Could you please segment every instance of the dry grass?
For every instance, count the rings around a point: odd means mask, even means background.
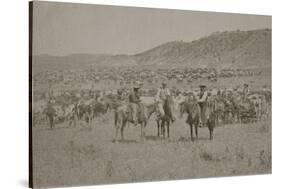
[[[189,132],[189,127],[184,123],[184,119],[176,121],[171,127],[171,136],[169,140],[156,137],[156,124],[152,117],[146,129],[146,142],[139,142],[140,127],[128,126],[125,130],[125,140],[117,143],[112,142],[114,131],[112,115],[108,114],[104,119],[97,120],[90,126],[80,126],[69,128],[65,125],[57,125],[54,130],[47,129],[47,125],[40,125],[33,129],[34,169],[34,181],[36,187],[55,186],[68,186],[128,182],[134,182],[158,180],[181,179],[204,177],[226,176],[271,173],[271,123],[267,122],[257,123],[245,125],[233,125],[223,126],[215,129],[213,142],[208,140],[208,132],[207,128],[203,128],[199,129],[199,139],[191,143]]]

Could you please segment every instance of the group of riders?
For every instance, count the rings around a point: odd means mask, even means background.
[[[137,125],[138,121],[137,120],[137,114],[144,111],[143,109],[144,107],[141,100],[141,95],[140,90],[142,86],[141,82],[137,81],[133,88],[132,92],[129,95],[129,101],[132,114],[132,118],[135,125]],[[170,90],[167,86],[167,82],[163,81],[161,86],[162,87],[158,88],[156,96],[155,95],[155,100],[157,104],[157,117],[162,117],[165,115],[164,106],[167,101],[171,98],[172,98],[172,94]],[[196,97],[197,102],[199,107],[199,125],[200,127],[204,126],[205,122],[205,109],[207,101],[208,96],[209,96],[208,92],[207,87],[204,83],[199,86],[199,93]],[[248,84],[244,84],[243,90],[242,91],[242,95],[244,99],[247,97],[249,93],[250,93]],[[171,107],[170,115],[172,123],[173,122],[174,122],[176,118],[175,117]],[[183,97],[180,91],[177,91],[177,95],[178,99],[184,98]],[[119,95],[123,95],[120,92]]]
[[[126,96],[128,104],[127,112],[129,113],[131,118],[131,122],[137,125],[138,123],[138,116],[141,114],[145,114],[144,112],[145,107],[141,99],[142,95],[142,91],[143,83],[139,81],[136,81],[128,96],[127,94]],[[154,98],[154,102],[156,102],[156,117],[160,118],[161,117],[165,116],[166,112],[164,107],[170,99],[173,99],[174,95],[168,86],[166,81],[164,80],[161,85],[158,89],[155,97]],[[199,127],[204,126],[205,122],[205,109],[207,102],[207,100],[210,95],[208,90],[206,84],[200,84],[199,87],[199,92],[195,96],[195,98],[199,107]],[[56,113],[52,107],[53,101],[52,99],[47,102],[47,116],[49,119],[51,126],[52,127]],[[248,84],[244,84],[242,91],[242,99],[246,99],[250,93]],[[173,123],[176,119],[174,114],[173,108],[170,108],[169,116]],[[121,90],[117,90],[117,99],[124,100],[124,95]],[[176,93],[176,98],[180,99],[180,98],[184,99],[184,95],[181,91],[177,90]],[[72,111],[77,111],[79,102],[74,107]],[[221,91],[217,91],[217,95],[221,95]],[[101,99],[100,96],[97,100]]]

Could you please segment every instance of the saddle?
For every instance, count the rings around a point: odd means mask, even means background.
[[[142,116],[146,117],[144,111],[144,107],[141,105],[137,105],[136,112],[137,110],[136,115],[137,119],[140,119],[144,118]],[[133,112],[134,114],[132,104],[128,104],[126,109],[126,113],[128,117],[129,120],[133,120]]]

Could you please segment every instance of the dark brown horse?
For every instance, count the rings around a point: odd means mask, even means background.
[[[185,101],[180,104],[180,117],[182,117],[184,113],[187,113],[188,115],[186,121],[186,122],[190,127],[190,133],[191,139],[193,142],[194,138],[193,133],[193,129],[195,129],[196,140],[197,138],[198,140],[198,131],[200,111],[199,106],[196,99],[194,95],[190,95]],[[214,113],[215,103],[216,102],[212,101],[208,100],[206,104],[205,112],[201,112],[205,114],[205,119],[206,117],[205,123],[209,130],[210,138],[211,141],[213,138],[213,131],[215,126],[215,122],[216,118]]]
[[[206,106],[206,110],[205,114],[206,118],[206,126],[208,127],[210,136],[209,137],[211,141],[213,138],[213,133],[214,129],[217,124],[217,114],[220,110],[217,105],[217,103],[216,98],[212,97],[210,97],[207,99]]]
[[[173,101],[172,97],[170,97],[164,102],[163,106],[164,114],[163,116],[159,115],[158,115],[156,120],[157,124],[157,135],[158,137],[161,136],[165,137],[166,133],[166,129],[167,131],[167,136],[169,139],[170,135],[170,127],[172,120],[172,113],[174,104]]]

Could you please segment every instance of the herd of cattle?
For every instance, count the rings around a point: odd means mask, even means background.
[[[179,83],[191,83],[195,81],[200,79],[204,79],[208,80],[212,82],[216,82],[218,78],[226,78],[246,76],[248,77],[260,75],[262,73],[259,71],[248,69],[223,69],[219,70],[211,68],[189,68],[185,67],[181,68],[163,68],[159,69],[130,67],[126,68],[114,67],[108,68],[100,68],[81,70],[61,70],[49,71],[34,73],[33,77],[34,85],[37,86],[41,86],[49,83],[61,83],[61,87],[70,85],[73,89],[73,84],[77,83],[79,85],[87,83],[93,84],[94,83],[98,83],[101,81],[105,81],[112,82],[117,85],[125,86],[131,82],[138,80],[141,81],[145,81],[149,84],[154,84],[164,79],[167,80],[174,80]]]
[[[118,111],[118,108],[127,104],[128,104],[128,95],[131,89],[124,89],[120,90],[102,91],[97,90],[91,91],[69,92],[62,92],[58,95],[52,96],[48,100],[44,99],[38,100],[33,102],[32,115],[33,126],[44,123],[49,124],[48,115],[50,107],[47,104],[51,105],[53,113],[53,127],[56,127],[56,124],[65,123],[70,126],[75,126],[77,123],[90,125],[95,118],[103,116],[103,115]],[[219,125],[235,123],[245,123],[258,121],[268,119],[271,114],[271,91],[265,88],[250,92],[246,97],[240,89],[208,89],[208,96],[207,101],[212,102],[215,108],[213,110],[216,116],[216,125]],[[181,91],[177,89],[172,89],[171,91],[174,104],[173,103],[175,114],[180,110],[182,104],[193,98],[197,98],[199,90],[187,91]],[[141,93],[143,94],[141,98],[143,104],[150,104],[157,103],[153,100],[158,89],[148,89],[142,88]]]

